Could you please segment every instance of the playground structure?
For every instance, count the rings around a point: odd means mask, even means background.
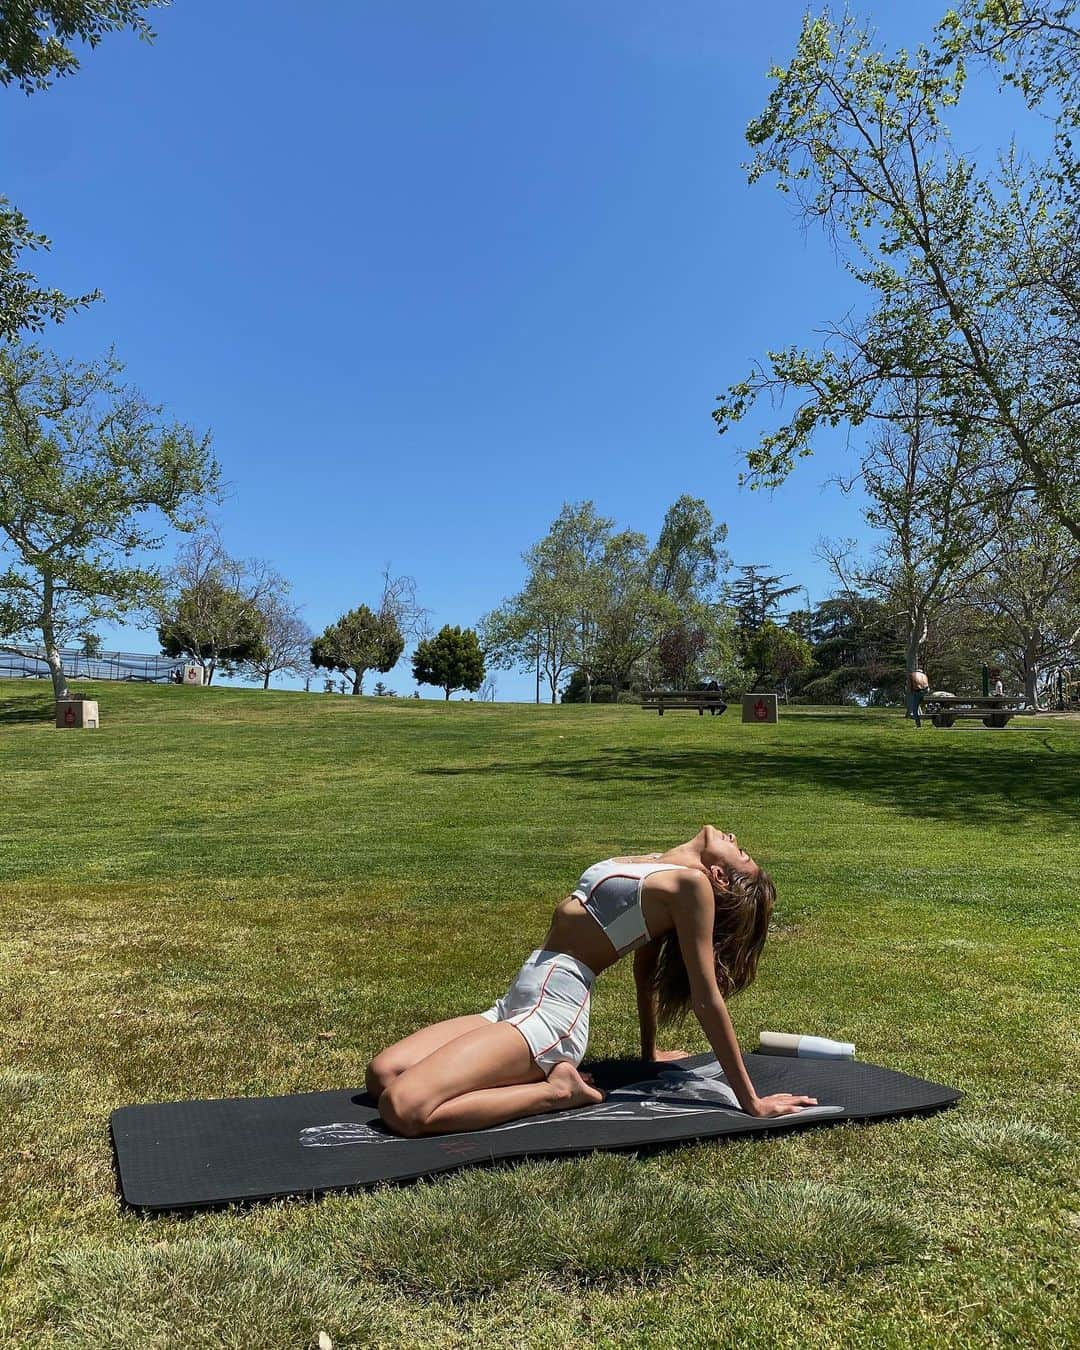
[[[1058,711],[1080,711],[1080,665],[1072,667],[1060,667],[1051,677],[1047,692],[1048,705]]]
[[[104,652],[91,656],[79,650],[64,650],[59,653],[68,679],[134,681],[144,683],[175,683],[181,681],[187,662],[183,659],[143,653]],[[26,649],[18,653],[0,652],[0,678],[23,677],[50,678],[51,672],[43,649]]]

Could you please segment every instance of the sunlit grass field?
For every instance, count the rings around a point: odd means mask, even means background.
[[[1076,1181],[1080,723],[1019,718],[1003,731],[915,729],[894,711],[791,709],[776,728],[619,708],[509,706],[116,685],[82,686],[101,701],[100,731],[55,731],[44,685],[0,681],[0,1337],[12,1346],[306,1347],[324,1330],[336,1346],[951,1346],[1076,1344],[1079,1204]],[[778,1138],[461,1173],[431,1184],[179,1218],[145,1218],[121,1209],[106,1126],[111,1109],[131,1102],[359,1087],[371,1053],[425,1022],[487,1006],[543,935],[550,910],[588,863],[612,853],[666,847],[708,820],[729,828],[773,871],[781,898],[757,984],[731,1007],[745,1047],[766,1027],[855,1040],[860,1057],[960,1087],[962,1105],[934,1118],[806,1131]],[[628,962],[598,984],[591,1054],[633,1053],[637,1035]],[[666,1044],[702,1050],[700,1033],[688,1026]]]

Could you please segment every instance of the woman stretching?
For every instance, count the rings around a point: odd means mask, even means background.
[[[753,981],[776,893],[769,877],[731,835],[706,824],[692,839],[663,853],[609,859],[587,869],[572,894],[558,905],[542,948],[533,952],[505,994],[488,1012],[449,1019],[420,1030],[379,1053],[368,1067],[367,1085],[388,1128],[406,1137],[474,1130],[518,1118],[597,1103],[603,1096],[578,1069],[587,1045],[591,985],[599,973],[633,950],[643,1060],[672,1060],[685,1056],[683,1051],[656,1052],[656,1022],[677,1019],[692,1008],[743,1109],[754,1116],[778,1117],[817,1103],[814,1098],[783,1093],[758,1098],[745,1068],[724,1001]]]

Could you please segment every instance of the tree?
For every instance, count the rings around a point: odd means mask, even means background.
[[[218,670],[230,676],[243,666],[262,660],[264,656],[261,614],[242,592],[211,576],[195,587],[184,588],[169,601],[167,614],[163,612],[157,631],[162,654],[173,657],[183,657],[201,664],[209,686]]]
[[[789,681],[810,669],[812,662],[811,645],[792,630],[781,627],[766,618],[748,642],[745,653],[745,659],[754,676],[752,691],[765,682],[781,686],[786,698]]]
[[[684,495],[669,508],[654,547],[642,533],[630,530],[614,532],[612,520],[598,516],[592,502],[566,504],[546,536],[523,555],[529,573],[523,590],[486,616],[482,625],[486,658],[497,666],[534,668],[538,702],[542,675],[546,679],[553,704],[562,680],[569,671],[577,671],[572,698],[591,702],[594,682],[600,680],[617,691],[628,688],[635,679],[647,678],[665,633],[688,624],[711,629],[707,613],[719,571],[729,564],[722,547],[727,527],[715,523],[705,501]]]
[[[656,650],[664,632],[681,621],[682,611],[677,601],[651,586],[651,557],[646,537],[638,531],[625,530],[611,537],[606,543],[598,577],[595,624],[594,668],[599,678],[611,686],[617,702],[619,693],[630,688],[636,671]]]
[[[377,612],[391,634],[395,627],[406,641],[416,641],[431,635],[428,620],[430,611],[417,602],[417,583],[411,576],[403,575],[395,577],[391,575],[391,568],[388,563],[382,573],[383,586]]]
[[[382,674],[389,672],[397,662],[404,649],[404,639],[394,614],[388,611],[377,615],[365,604],[344,614],[311,643],[311,663],[317,668],[334,669],[350,675],[352,679],[352,694],[358,696],[362,693],[364,675],[369,670],[375,670]]]
[[[994,653],[1021,683],[1028,703],[1037,706],[1046,677],[1053,668],[1074,663],[1080,654],[1080,550],[1058,522],[1031,501],[1001,515],[979,554],[980,565],[966,587],[965,599],[971,608],[973,622],[987,652]]]
[[[734,611],[735,629],[740,652],[744,652],[753,636],[767,620],[775,616],[783,599],[803,589],[798,585],[785,587],[780,584],[788,578],[786,574],[768,574],[760,564],[740,565],[736,570],[742,575],[725,586],[725,601]]]
[[[571,633],[567,664],[582,672],[585,684],[585,702],[591,702],[591,688],[597,669],[598,607],[600,600],[602,566],[614,524],[612,520],[598,515],[592,500],[578,503],[565,503],[560,514],[539,546],[551,579],[548,598],[558,597],[559,612],[565,614]]]
[[[658,537],[649,559],[649,582],[654,590],[681,605],[710,601],[720,574],[730,566],[730,560],[723,547],[727,534],[727,524],[715,523],[711,511],[704,500],[684,494],[668,508]]]
[[[155,6],[164,0],[24,0],[0,7],[0,85],[17,84],[27,95],[47,88],[53,79],[73,73],[80,63],[69,43],[75,38],[94,48],[107,33],[129,29],[148,41],[153,35],[141,12]],[[61,322],[70,310],[85,306],[100,297],[97,291],[74,297],[57,290],[42,287],[31,272],[18,265],[22,253],[50,247],[47,237],[33,231],[25,217],[4,196],[0,195],[0,340],[14,341],[22,330],[39,331],[48,321]]]
[[[673,688],[687,688],[691,683],[695,666],[707,648],[708,640],[704,627],[682,623],[668,628],[661,638],[657,653],[657,670],[661,681]]]
[[[445,625],[435,637],[420,642],[413,656],[413,676],[417,683],[442,687],[447,701],[457,688],[476,693],[481,688],[484,678],[484,658],[477,633],[473,630]]]
[[[597,516],[592,502],[565,504],[546,536],[522,554],[527,570],[526,585],[481,620],[481,638],[486,664],[501,669],[531,668],[535,676],[535,699],[539,704],[542,679],[547,681],[552,704],[556,701],[560,683],[567,671],[575,667],[583,671],[587,689],[592,679],[600,559],[606,539],[610,537],[612,522]]]
[[[279,672],[303,675],[308,669],[313,634],[298,608],[289,604],[285,589],[268,593],[259,605],[260,635],[259,649],[248,661],[252,679],[262,679],[264,689],[268,689],[271,676]]]
[[[749,179],[773,176],[781,190],[794,195],[807,218],[820,221],[871,302],[865,313],[829,326],[820,351],[776,350],[743,381],[730,387],[714,414],[721,432],[745,416],[763,392],[797,391],[801,400],[788,424],[765,434],[746,455],[751,482],[774,485],[788,476],[796,458],[811,453],[817,428],[896,419],[896,385],[920,382],[933,403],[927,411],[943,427],[955,411],[980,423],[997,486],[1006,494],[1029,488],[1076,540],[1080,535],[1080,357],[1077,324],[1080,313],[1080,170],[1071,148],[1080,35],[1070,21],[1076,4],[989,2],[960,4],[961,18],[939,29],[937,50],[884,56],[852,18],[806,17],[792,62],[771,72],[776,83],[765,110],[746,130],[755,153]],[[1058,135],[1049,162],[1040,166],[1011,150],[990,174],[950,149],[942,115],[961,97],[967,56],[984,54],[996,43],[1006,70],[1031,100],[1059,95]]]
[[[565,652],[561,644],[556,646],[549,661],[544,662],[545,640],[550,630],[533,588],[529,585],[522,591],[508,599],[482,617],[479,627],[479,635],[486,667],[490,669],[532,669],[535,679],[535,703],[541,702],[541,678],[546,674],[552,686],[552,698],[564,668]]]
[[[158,608],[158,636],[163,654],[193,660],[203,668],[208,686],[219,669],[230,676],[243,666],[266,659],[263,611],[273,598],[282,596],[287,588],[282,578],[267,564],[256,559],[240,560],[232,557],[225,548],[219,529],[211,524],[193,535],[179,550]]]
[[[811,612],[810,639],[814,665],[800,691],[800,697],[814,703],[874,703],[902,701],[907,687],[903,648],[896,635],[894,617],[885,603],[876,598],[851,591],[821,602]]]
[[[159,549],[163,541],[153,527],[155,516],[178,530],[194,529],[206,500],[218,491],[219,469],[210,452],[209,437],[196,435],[187,425],[163,420],[161,408],[118,380],[123,367],[113,356],[91,365],[67,361],[33,347],[0,347],[0,553],[10,564],[0,575],[0,633],[14,641],[40,636],[58,699],[69,694],[59,649],[95,622],[115,622],[151,607],[162,592],[160,572],[136,561],[139,554]]]
[[[849,563],[847,550],[823,541],[820,549],[847,590],[868,591],[893,603],[903,641],[908,674],[922,665],[921,649],[937,614],[961,592],[977,568],[976,553],[995,531],[994,517],[986,503],[1005,500],[1001,492],[987,492],[982,428],[978,421],[954,415],[942,425],[928,410],[921,380],[896,388],[894,421],[879,423],[863,458],[860,476],[842,485],[847,489],[860,480],[870,501],[864,513],[869,523],[882,537],[870,564]]]

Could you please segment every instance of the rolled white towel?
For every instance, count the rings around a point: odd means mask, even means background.
[[[805,1058],[851,1060],[855,1059],[855,1047],[853,1043],[842,1042],[817,1036],[761,1031],[759,1039],[759,1051],[763,1053]]]

